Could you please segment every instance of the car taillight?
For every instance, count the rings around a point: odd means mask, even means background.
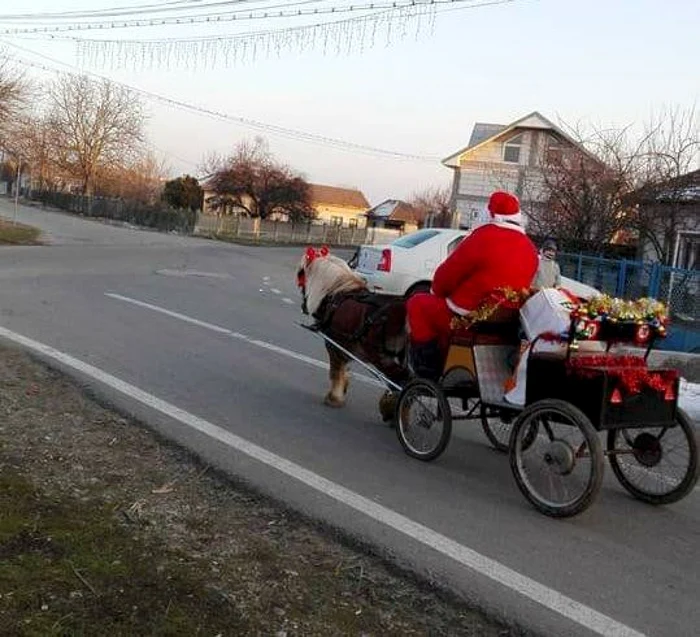
[[[383,249],[380,261],[377,266],[378,271],[390,272],[391,270],[392,260],[391,249]]]

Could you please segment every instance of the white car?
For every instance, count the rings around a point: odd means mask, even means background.
[[[471,231],[467,230],[436,228],[426,228],[403,236],[386,245],[361,245],[349,263],[367,282],[370,290],[382,294],[408,297],[416,292],[429,290],[436,269]],[[589,298],[601,294],[596,289],[567,277],[562,277],[562,286],[581,298]]]

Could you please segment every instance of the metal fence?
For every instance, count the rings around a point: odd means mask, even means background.
[[[292,222],[264,220],[232,215],[219,216],[203,214],[198,214],[193,234],[206,236],[243,239],[258,243],[295,244],[325,244],[333,246],[354,247],[363,244],[374,244],[392,241],[401,235],[398,231],[375,228],[366,228],[352,227],[306,221],[296,223]]]
[[[100,197],[91,197],[67,193],[48,191],[32,191],[27,194],[31,201],[41,201],[44,205],[51,206],[76,214],[89,217],[108,219],[169,232],[176,232],[188,234],[192,232],[195,221],[195,213],[189,210],[175,209],[161,202],[156,202],[151,204],[114,198]]]
[[[558,259],[563,275],[592,286],[604,293],[627,299],[649,297],[662,301],[668,306],[672,322],[669,338],[663,344],[664,348],[675,349],[685,351],[700,350],[700,269],[687,270],[663,265],[658,263],[604,258],[563,253]]]

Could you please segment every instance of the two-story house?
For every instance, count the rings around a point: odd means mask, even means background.
[[[469,228],[482,218],[490,195],[494,190],[503,189],[514,193],[520,198],[523,211],[526,215],[535,207],[547,205],[548,195],[543,175],[547,162],[561,154],[564,150],[573,148],[590,156],[588,152],[558,127],[536,111],[507,125],[476,122],[468,145],[445,159],[442,163],[454,171],[451,205],[455,218],[453,225]]]

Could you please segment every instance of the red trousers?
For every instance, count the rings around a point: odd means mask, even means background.
[[[446,300],[429,293],[417,293],[409,298],[407,302],[407,321],[410,332],[411,342],[415,344],[423,344],[436,339],[444,350],[448,346],[451,330],[451,320],[454,315],[447,305]]]

